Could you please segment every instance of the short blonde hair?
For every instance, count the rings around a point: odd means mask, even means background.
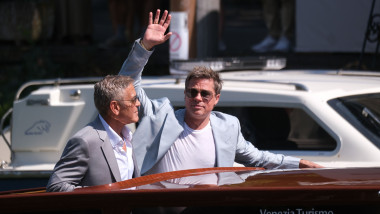
[[[190,81],[192,79],[212,79],[214,82],[214,90],[216,94],[216,95],[220,94],[222,87],[223,82],[220,77],[218,72],[214,71],[210,68],[209,68],[202,66],[197,66],[199,67],[195,67],[187,76],[185,83],[185,89],[187,89]]]

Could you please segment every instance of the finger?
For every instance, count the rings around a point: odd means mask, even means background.
[[[154,23],[154,24],[158,24],[160,13],[160,9],[157,9],[155,16]]]
[[[149,13],[148,25],[154,24],[152,23],[153,21],[152,16],[153,18],[153,14],[154,13],[150,12]]]
[[[166,30],[170,24],[171,20],[171,16],[170,13],[167,17],[167,19],[166,19],[164,24],[163,25],[163,26]]]
[[[170,37],[172,34],[172,32],[168,32],[164,37],[164,41],[167,41]]]
[[[158,24],[163,25],[167,17],[168,13],[168,12],[169,11],[165,10],[160,20],[160,23]]]

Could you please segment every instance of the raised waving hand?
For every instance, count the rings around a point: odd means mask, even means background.
[[[165,33],[170,24],[171,19],[171,15],[170,14],[169,15],[167,10],[165,10],[160,20],[160,11],[158,8],[157,10],[153,20],[153,14],[151,11],[149,14],[149,23],[146,30],[143,38],[141,42],[144,48],[148,50],[150,50],[155,46],[163,43],[169,39],[172,34],[172,32]]]

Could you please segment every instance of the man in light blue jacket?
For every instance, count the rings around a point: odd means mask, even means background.
[[[219,100],[222,83],[218,73],[204,67],[197,67],[187,76],[184,93],[185,101],[185,109],[174,111],[173,107],[167,98],[153,100],[149,99],[141,85],[141,78],[143,69],[153,51],[154,46],[161,44],[169,39],[171,32],[165,34],[172,18],[166,10],[160,19],[160,13],[158,9],[153,19],[153,13],[149,13],[149,24],[143,38],[136,40],[128,57],[124,63],[119,73],[121,75],[128,75],[134,79],[134,86],[141,105],[139,111],[140,117],[139,126],[133,136],[132,142],[134,154],[136,158],[136,165],[141,175],[195,168],[218,167],[232,167],[235,161],[246,166],[262,167],[270,169],[299,168],[313,168],[321,166],[312,162],[293,157],[258,150],[249,142],[245,140],[241,132],[239,120],[233,116],[212,110]]]

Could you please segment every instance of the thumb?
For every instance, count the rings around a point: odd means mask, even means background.
[[[164,37],[164,41],[167,41],[170,37],[172,34],[172,32],[168,32]]]

